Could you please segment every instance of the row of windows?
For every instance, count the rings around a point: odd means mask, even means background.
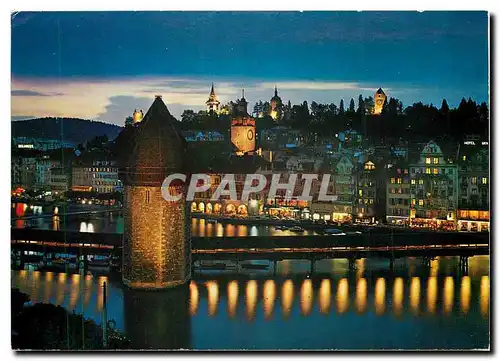
[[[439,164],[439,158],[435,157],[432,160],[433,160],[433,164]],[[431,158],[429,157],[428,156],[425,160],[426,165],[427,164],[431,164]]]
[[[368,198],[362,199],[361,198],[358,200],[359,204],[373,204],[374,201],[373,198],[369,198],[368,200]]]
[[[410,189],[406,188],[391,188],[390,193],[393,194],[408,194],[410,193]]]
[[[113,186],[117,186],[119,182],[113,182],[99,181],[95,181],[94,180],[93,185],[102,185]]]
[[[117,168],[82,168],[87,172],[117,172]]]
[[[446,175],[444,174],[453,175],[453,173],[454,173],[452,168],[447,168],[449,169],[443,168],[442,168],[440,172],[439,168],[435,168],[431,170],[431,168],[426,168],[425,171],[426,174],[441,174]],[[413,174],[417,173],[418,174],[424,173],[424,169],[422,168],[411,168],[411,173]]]
[[[407,206],[409,205],[409,201],[408,199],[394,198],[390,198],[389,200],[389,204],[392,205],[403,205]]]
[[[481,184],[485,185],[488,184],[488,178],[486,177],[481,177]],[[476,177],[471,177],[471,184],[476,185],[478,181],[478,178]]]

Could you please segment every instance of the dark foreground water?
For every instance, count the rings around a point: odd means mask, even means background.
[[[137,348],[256,349],[460,349],[485,348],[489,347],[489,256],[478,256],[470,259],[468,274],[461,274],[458,269],[458,257],[441,257],[432,262],[430,269],[425,267],[419,259],[398,259],[393,273],[389,271],[387,261],[374,259],[363,259],[356,262],[356,270],[349,271],[347,259],[317,261],[315,274],[308,276],[309,265],[307,261],[284,261],[279,263],[275,273],[273,269],[254,271],[195,271],[192,282],[175,290],[156,292],[129,291],[123,287],[118,277],[29,271],[12,271],[12,284],[31,296],[32,302],[47,302],[58,304],[101,322],[102,298],[101,282],[108,282],[108,319],[114,319],[117,328],[123,331]]]

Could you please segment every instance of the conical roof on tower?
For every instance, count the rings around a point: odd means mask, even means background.
[[[384,90],[383,92],[382,88],[379,88],[376,92],[376,94],[381,94],[385,95]]]
[[[125,176],[123,180],[125,184],[148,185],[161,185],[166,176],[173,173],[187,173],[189,166],[189,158],[187,152],[187,144],[179,129],[175,119],[170,113],[167,107],[160,96],[156,96],[154,101],[142,120],[135,128],[132,145],[132,149],[124,150],[130,154],[122,165],[124,169],[122,172]]]

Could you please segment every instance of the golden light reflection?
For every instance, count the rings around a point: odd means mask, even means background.
[[[356,311],[359,313],[364,313],[366,309],[367,303],[367,282],[365,278],[361,278],[357,280],[356,291],[356,296],[355,303]]]
[[[247,318],[250,322],[254,319],[256,310],[257,296],[257,281],[255,280],[251,280],[247,282],[246,289],[246,304]]]
[[[248,235],[248,227],[245,225],[238,225],[237,228],[237,236],[242,237],[244,237]]]
[[[226,236],[231,237],[233,237],[235,234],[235,226],[231,224],[227,224],[225,228],[225,230]]]
[[[92,290],[93,286],[92,279],[93,279],[92,275],[86,275],[85,280],[85,285],[84,304],[84,308],[85,310],[89,302],[92,294]]]
[[[437,293],[438,289],[437,284],[437,278],[438,277],[432,276],[428,278],[427,285],[427,309],[428,313],[433,314],[434,314],[436,309]]]
[[[69,310],[72,311],[75,307],[78,300],[80,288],[80,275],[78,274],[73,274],[71,278],[70,290],[69,295]]]
[[[228,313],[231,318],[234,318],[236,315],[238,299],[238,292],[239,294],[238,286],[238,282],[234,280],[229,282],[227,287],[228,299]]]
[[[451,312],[453,308],[454,296],[454,281],[453,277],[449,276],[447,278],[446,276],[444,283],[443,304],[443,313],[448,316]]]
[[[65,273],[59,273],[58,276],[58,280],[56,290],[56,305],[60,305],[63,303],[65,295],[66,287],[66,280],[67,274]]]
[[[208,223],[206,227],[206,236],[208,237],[212,237],[213,235],[213,225],[212,223]]]
[[[337,310],[339,313],[343,313],[347,311],[349,306],[349,290],[348,281],[346,278],[342,278],[339,282],[337,288],[336,300],[337,306]]]
[[[377,315],[382,315],[385,311],[385,302],[386,286],[385,279],[383,278],[378,278],[375,285],[375,311]]]
[[[268,320],[272,318],[276,296],[276,286],[274,281],[272,280],[267,280],[264,284],[263,289],[263,293],[264,301],[263,299],[264,316],[266,320]]]
[[[206,226],[205,219],[199,219],[198,233],[200,237],[204,237],[205,235],[205,228]]]
[[[481,277],[480,284],[480,310],[481,314],[484,318],[488,318],[489,312],[490,289],[490,287],[489,276],[486,276],[486,275]]]
[[[215,227],[216,227],[216,235],[217,237],[221,237],[224,236],[224,228],[222,224],[221,223],[217,223]]]
[[[397,277],[394,281],[393,292],[393,310],[394,314],[398,317],[402,315],[403,311],[404,288],[404,283],[402,278],[401,277]]]
[[[197,233],[198,219],[196,218],[192,218],[191,221],[191,233],[192,235],[196,235]]]
[[[40,272],[36,271],[31,274],[32,277],[31,282],[31,288],[30,297],[31,301],[33,304],[38,302],[40,301],[38,298],[38,284],[37,280],[39,277]]]
[[[418,314],[420,312],[419,308],[420,306],[421,288],[420,281],[419,277],[412,277],[410,287],[410,307],[412,311],[414,314]]]
[[[360,259],[356,260],[356,278],[359,279],[363,277],[364,276],[365,266],[365,259]]]
[[[199,292],[197,284],[193,281],[191,281],[189,286],[190,292],[189,312],[191,316],[197,315],[196,314],[199,304]]]
[[[322,314],[328,314],[330,310],[331,302],[331,283],[329,279],[323,279],[321,282],[319,292],[319,309]]]
[[[469,310],[470,306],[471,294],[471,284],[470,277],[465,275],[462,279],[461,284],[461,288],[460,292],[461,298],[461,309],[464,314],[467,314]]]
[[[45,277],[44,297],[45,302],[50,303],[51,293],[52,289],[53,273],[51,272],[46,272]]]
[[[219,294],[218,285],[216,281],[207,281],[206,284],[207,289],[208,293],[208,312],[209,316],[215,316],[217,311],[218,304],[219,298]]]
[[[311,311],[312,307],[313,297],[313,292],[312,281],[309,279],[307,279],[303,281],[301,289],[300,298],[301,313],[305,316],[309,315]]]
[[[292,280],[287,280],[283,283],[282,288],[281,300],[282,306],[281,304],[283,314],[286,318],[290,315],[293,303],[294,295],[294,286]]]

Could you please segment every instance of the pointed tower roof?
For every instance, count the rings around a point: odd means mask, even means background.
[[[134,133],[133,140],[130,148],[125,151],[130,154],[122,165],[123,169],[120,173],[124,175],[123,180],[124,184],[129,184],[151,186],[160,186],[167,175],[174,173],[188,173],[189,158],[187,154],[187,144],[180,131],[177,127],[177,122],[171,114],[160,96],[156,96],[154,101],[141,122],[136,125]]]
[[[275,85],[274,95],[271,99],[271,101],[276,101],[280,103],[282,102],[281,98],[279,97],[278,92],[277,85]]]
[[[214,83],[212,82],[211,90],[210,92],[210,96],[214,96],[215,98]]]
[[[381,94],[385,95],[384,90],[383,92],[382,88],[379,88],[376,92],[376,94]]]

